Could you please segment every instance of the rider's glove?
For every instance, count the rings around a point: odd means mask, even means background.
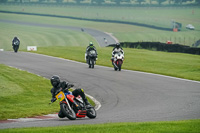
[[[51,101],[52,103],[56,101],[56,98],[52,98]]]

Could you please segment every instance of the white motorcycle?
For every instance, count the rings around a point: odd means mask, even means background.
[[[121,71],[121,67],[123,63],[124,58],[124,54],[123,54],[120,52],[116,52],[114,55],[114,56],[111,60],[114,67],[114,70],[117,71],[117,70]]]

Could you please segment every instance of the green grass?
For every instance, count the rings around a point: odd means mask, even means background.
[[[89,6],[58,6],[44,5],[46,6],[40,5],[25,5],[27,6],[21,5],[0,5],[0,10],[11,11],[24,12],[33,13],[50,14],[55,15],[70,16],[82,18],[102,19],[109,20],[116,20],[132,22],[136,22],[148,24],[152,25],[156,25],[166,27],[170,27],[170,23],[172,19],[178,22],[183,22],[184,26],[189,23],[193,23],[195,25],[197,24],[198,28],[200,28],[198,23],[200,16],[199,11],[200,13],[200,9],[197,7],[178,7],[180,8],[174,7],[156,7],[158,8],[152,7],[139,7],[141,8],[135,7],[119,7]]]
[[[0,97],[0,120],[15,118],[29,117],[38,115],[42,115],[52,113],[58,112],[60,108],[58,102],[56,102],[53,104],[49,105],[52,96],[51,95],[50,90],[52,87],[49,80],[39,76],[20,70],[0,64],[0,92],[1,90]],[[93,102],[89,99],[90,103],[92,102],[92,106],[95,103]]]
[[[86,133],[91,133],[89,132],[96,133],[199,133],[200,129],[200,120],[186,120],[185,121],[181,121],[161,122],[147,122],[127,123],[107,123],[103,124],[85,125],[78,125],[68,126],[48,127],[27,128],[11,129],[6,129],[0,130],[4,133],[56,133],[70,133],[68,132],[77,133],[81,133],[79,132]]]
[[[1,40],[0,44],[0,48],[2,48],[5,50],[12,50],[11,43],[12,45],[12,38],[13,40],[14,36],[18,36],[21,42],[20,48],[25,49],[26,49],[27,46],[42,46],[46,47],[51,46],[85,46],[89,44],[87,43],[91,41],[95,42],[95,41],[92,37],[85,33],[83,33],[76,31],[72,31],[64,29],[50,28],[43,27],[29,26],[25,26],[14,24],[4,23],[0,23],[0,40]]]
[[[126,69],[133,70],[142,71],[160,74],[172,76],[177,77],[194,80],[200,81],[200,60],[199,55],[195,55],[179,53],[174,53],[162,52],[146,50],[136,49],[124,48],[125,56],[125,60],[122,69]],[[37,53],[39,53],[54,56],[82,62],[85,62],[84,58],[85,48],[83,47],[64,47],[60,46],[56,47],[52,46],[53,47],[39,47]],[[97,48],[98,54],[99,54],[97,64],[100,65],[112,67],[112,65],[110,61],[112,48],[110,47],[106,47],[104,48]],[[68,51],[67,53],[64,51]]]
[[[171,26],[171,20],[174,20],[178,22],[182,23],[182,31],[180,32],[165,31],[142,27],[131,25],[108,23],[92,22],[90,21],[76,20],[60,18],[44,17],[33,16],[23,15],[17,15],[0,13],[0,19],[15,20],[29,22],[33,22],[47,24],[65,25],[72,26],[85,27],[92,28],[111,33],[116,37],[117,37],[120,42],[126,42],[149,41],[154,41],[165,42],[170,39],[174,43],[178,43],[191,46],[195,42],[200,39],[200,27],[199,23],[200,19],[200,8],[190,7],[192,8],[138,8],[116,7],[102,7],[104,8],[96,7],[89,7],[69,6],[65,7],[49,6],[16,6],[0,5],[0,10],[15,11],[22,11],[23,8],[25,12],[38,13],[51,14],[71,16],[87,18],[113,19],[117,20],[143,23],[151,25],[156,25],[165,27],[170,28]],[[188,23],[195,25],[195,30],[188,30],[184,28]],[[194,11],[194,14],[191,13]]]
[[[0,94],[0,119],[16,118],[32,116],[45,114],[55,112],[53,111],[58,111],[58,105],[49,106],[48,103],[49,103],[51,98],[51,94],[50,92],[51,86],[49,80],[46,79],[27,72],[25,71],[21,71],[17,69],[3,65],[1,63],[0,68],[0,82],[1,80],[0,89],[1,93]]]

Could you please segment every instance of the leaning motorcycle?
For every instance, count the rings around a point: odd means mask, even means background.
[[[112,63],[114,67],[114,70],[117,71],[117,70],[121,71],[121,69],[124,59],[124,54],[123,54],[120,52],[116,52],[114,55],[113,59],[111,59]]]
[[[59,90],[56,95],[56,99],[60,101],[59,104],[60,102],[60,107],[62,112],[65,116],[66,117],[71,120],[75,120],[77,118],[83,118],[87,116],[87,117],[92,118],[90,119],[96,118],[96,109],[95,111],[94,107],[86,108],[86,106],[81,97],[80,96],[76,97],[69,91],[66,93],[65,94],[63,90]],[[70,89],[68,88],[67,88],[65,89]]]
[[[97,58],[97,54],[95,50],[90,50],[92,51],[89,51],[87,62],[89,66],[89,68],[94,68],[94,66],[96,63]]]
[[[13,44],[13,49],[15,53],[16,51],[16,54],[19,48],[19,41],[15,41]]]

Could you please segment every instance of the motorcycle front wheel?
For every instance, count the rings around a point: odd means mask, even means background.
[[[121,71],[122,61],[119,60],[117,63],[117,64],[119,71]]]
[[[67,118],[71,120],[75,120],[76,119],[76,115],[73,109],[71,110],[70,110],[68,105],[64,103],[60,104],[60,107],[62,112]]]
[[[19,47],[18,46],[14,46],[13,48],[14,52],[16,52],[17,54],[18,50]]]
[[[89,64],[91,64],[91,68],[94,68],[94,59],[91,59],[91,63]]]

